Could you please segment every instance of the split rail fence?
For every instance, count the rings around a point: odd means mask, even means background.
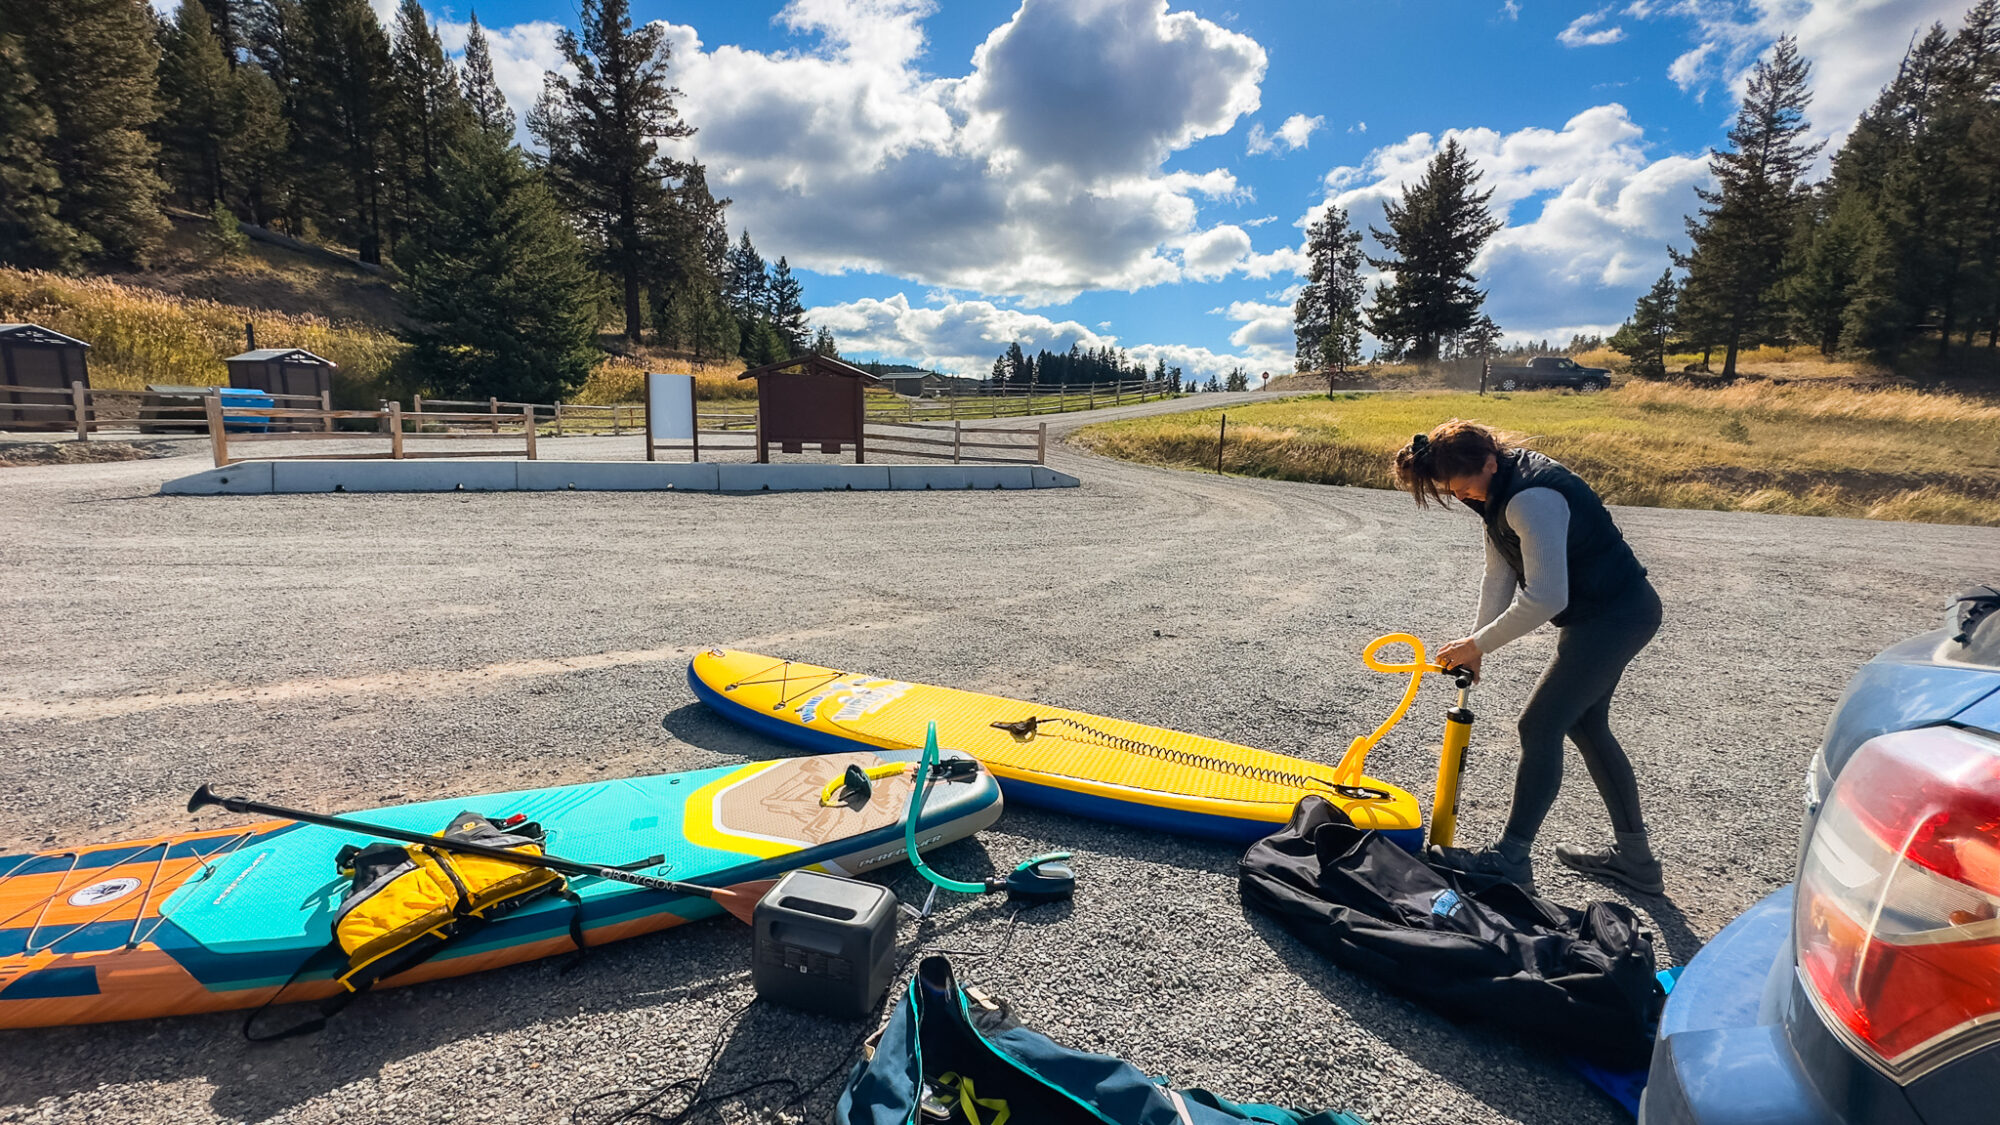
[[[865,448],[869,453],[884,452],[897,456],[949,461],[954,463],[1044,464],[1047,446],[1047,422],[1031,427],[985,427],[965,428],[962,423],[879,422],[870,420],[864,427]],[[1028,437],[1031,441],[989,440],[993,437],[1010,438]],[[914,435],[897,432],[906,430],[922,431]]]
[[[207,419],[203,395],[170,391],[107,389],[73,383],[67,389],[0,384],[0,418],[10,411],[48,415],[84,441],[111,428],[200,430]],[[1150,381],[1095,385],[1003,387],[972,394],[920,399],[870,395],[865,420],[871,424],[900,424],[1034,416],[1151,401],[1172,394],[1165,383]],[[574,433],[644,434],[646,425],[644,404],[519,403],[500,400],[448,400],[415,396],[403,419],[432,436],[462,430],[492,435],[515,431],[526,416],[537,426],[552,426],[554,437]],[[297,395],[257,391],[287,413],[281,415],[227,403],[223,410],[233,422],[263,415],[275,426],[365,437],[335,424],[342,419],[377,420],[392,404],[384,400],[376,411],[334,411],[330,394]],[[710,412],[701,414],[702,435],[720,437],[754,432],[754,414]]]
[[[15,401],[0,401],[0,415],[13,411],[61,415],[65,428],[73,430],[76,440],[89,441],[91,433],[107,431],[113,422],[143,431],[172,428],[198,432],[207,422],[204,396],[163,391],[93,388],[74,381],[68,388],[35,387],[0,384],[0,395],[11,396]],[[318,407],[320,414],[331,413],[330,394],[305,395],[260,392],[249,392],[274,402],[294,402]],[[226,403],[225,412],[233,422],[253,411]],[[19,401],[23,394],[55,400],[45,402]],[[321,426],[329,431],[335,428],[330,417]]]
[[[405,459],[494,456],[494,450],[411,449],[411,443],[470,438],[491,441],[495,435],[517,434],[523,441],[525,459],[537,460],[537,426],[534,413],[405,411],[394,401],[379,410],[316,410],[225,406],[220,397],[212,395],[203,400],[216,467],[248,460],[375,459]],[[313,439],[356,441],[386,440],[389,448],[379,452],[312,454],[271,454],[249,457],[235,455],[230,447],[251,442],[296,441]],[[288,421],[321,422],[323,429],[230,433],[228,426],[262,418],[273,424]],[[333,423],[350,420],[375,422],[376,430],[335,429]],[[454,425],[474,428],[450,429]]]

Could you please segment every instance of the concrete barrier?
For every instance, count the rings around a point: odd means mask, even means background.
[[[268,494],[273,491],[273,464],[269,462],[245,462],[194,474],[166,482],[162,487],[162,493],[190,495]]]
[[[753,492],[1010,489],[1078,487],[1079,479],[1037,465],[863,465],[473,460],[249,461],[197,473],[162,484],[164,494],[195,495],[333,492],[578,491],[650,491]]]
[[[717,465],[720,490],[728,492],[775,491],[808,491],[885,490],[890,487],[891,466],[881,465],[721,463]]]
[[[466,460],[377,460],[369,461],[273,461],[273,493],[324,492],[409,492],[510,491],[518,489],[517,466],[522,462]]]
[[[643,491],[647,490],[714,491],[718,489],[718,465],[714,463],[522,461],[518,465],[518,488],[530,491]]]

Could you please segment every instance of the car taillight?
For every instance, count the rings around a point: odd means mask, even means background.
[[[1907,1082],[2000,1036],[2000,743],[1954,727],[1933,727],[1878,736],[1859,748],[1833,784],[1808,846],[1799,882],[1794,921],[1799,970],[1806,991],[1831,1027],[1870,1061],[1900,1082]]]

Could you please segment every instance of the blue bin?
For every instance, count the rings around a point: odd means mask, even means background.
[[[275,400],[266,392],[259,390],[222,387],[215,388],[224,410],[223,416],[225,432],[265,432],[269,430],[271,421],[268,417],[259,415],[232,415],[227,412],[231,407],[247,409],[275,409]]]

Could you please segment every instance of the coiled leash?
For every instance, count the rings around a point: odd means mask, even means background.
[[[1328,788],[1351,801],[1386,800],[1391,794],[1370,787],[1341,784],[1333,780],[1222,759],[1127,738],[1099,730],[1076,720],[1060,716],[1048,718],[1031,717],[1013,722],[993,722],[990,726],[1014,735],[1018,740],[1027,741],[1037,736],[1042,726],[1067,726],[1097,739],[1099,745],[1187,766],[1293,788]]]

